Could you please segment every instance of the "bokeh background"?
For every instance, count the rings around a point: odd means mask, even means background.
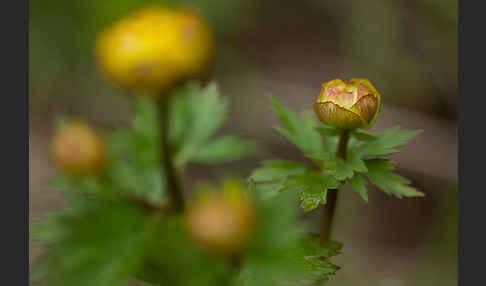
[[[99,125],[110,126],[131,121],[131,109],[123,92],[101,77],[97,70],[93,54],[93,42],[100,30],[128,12],[149,3],[175,3],[193,6],[206,16],[215,32],[217,48],[211,78],[219,83],[221,92],[231,102],[229,119],[221,132],[231,131],[256,141],[260,147],[256,154],[242,161],[212,167],[193,165],[187,170],[191,177],[184,180],[187,192],[196,181],[215,181],[230,174],[245,177],[264,159],[277,157],[296,160],[302,159],[297,150],[270,129],[277,123],[270,111],[268,95],[272,93],[296,110],[310,108],[323,82],[336,77],[365,77],[370,79],[384,97],[382,111],[372,131],[398,125],[410,129],[420,128],[425,131],[397,154],[390,157],[399,165],[398,172],[412,179],[414,185],[427,194],[424,198],[399,200],[369,187],[370,203],[365,203],[351,189],[342,189],[338,203],[333,238],[344,243],[343,253],[331,261],[343,267],[327,284],[334,286],[360,285],[364,286],[457,285],[457,98],[457,0],[160,0],[156,1],[142,0],[30,0],[30,165],[29,169],[30,221],[36,220],[47,210],[63,207],[60,192],[48,187],[47,182],[54,170],[49,161],[49,143],[55,119],[61,115],[82,116]],[[30,266],[34,267],[42,251],[41,246],[30,240]],[[317,228],[321,209],[301,216],[316,222]]]

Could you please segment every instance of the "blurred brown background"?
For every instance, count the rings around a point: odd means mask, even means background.
[[[92,52],[92,43],[101,28],[131,10],[149,3],[168,2],[194,6],[207,16],[215,31],[218,46],[211,78],[218,82],[223,96],[229,97],[231,103],[229,117],[222,132],[231,131],[259,142],[260,152],[240,162],[211,167],[194,165],[189,168],[190,179],[185,180],[187,191],[197,180],[216,180],[227,175],[247,176],[264,159],[277,157],[298,160],[302,159],[297,150],[271,129],[277,123],[270,112],[268,96],[272,92],[294,109],[310,108],[323,82],[336,77],[367,77],[383,95],[383,108],[376,125],[370,131],[378,130],[398,124],[407,129],[421,128],[425,131],[393,157],[399,167],[399,172],[413,180],[413,184],[427,194],[425,198],[398,200],[370,187],[370,203],[365,203],[352,191],[345,189],[340,193],[333,238],[344,243],[343,253],[332,261],[343,267],[327,285],[380,285],[387,286],[422,285],[457,285],[457,2],[453,0],[302,0],[298,1],[280,0],[173,0],[169,1],[99,0],[30,0],[30,221],[37,219],[47,210],[62,207],[60,193],[46,186],[53,169],[48,158],[48,144],[57,115],[83,116],[98,124],[111,125],[130,121],[131,111],[128,102],[121,92],[97,73]],[[31,267],[42,252],[40,245],[30,241]],[[302,216],[318,222],[318,210]]]

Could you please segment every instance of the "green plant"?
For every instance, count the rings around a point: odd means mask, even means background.
[[[409,181],[391,172],[394,164],[380,156],[389,155],[418,133],[395,128],[371,135],[351,128],[371,126],[378,115],[380,98],[366,102],[378,103],[371,112],[366,113],[368,106],[359,109],[360,124],[336,121],[331,111],[325,110],[325,117],[317,112],[320,119],[334,123],[337,127],[317,124],[310,111],[306,110],[299,117],[273,97],[272,102],[274,112],[283,125],[276,130],[301,150],[314,164],[308,164],[283,160],[271,160],[252,173],[247,184],[236,179],[226,180],[218,187],[210,185],[189,193],[182,190],[180,181],[188,163],[213,164],[240,159],[256,148],[252,142],[233,135],[214,136],[226,117],[228,101],[220,96],[216,83],[210,83],[202,88],[198,82],[188,80],[195,74],[180,73],[176,68],[175,79],[148,79],[149,85],[137,74],[123,74],[136,80],[128,79],[134,113],[132,124],[105,130],[103,136],[94,136],[89,126],[83,125],[82,132],[74,132],[74,142],[82,143],[77,148],[86,149],[96,137],[96,157],[104,159],[88,172],[72,172],[71,164],[56,161],[60,171],[51,181],[52,186],[65,190],[65,209],[48,213],[42,222],[32,224],[32,235],[50,246],[31,279],[42,280],[48,285],[123,285],[130,276],[154,285],[276,285],[281,282],[313,285],[325,281],[340,268],[330,262],[329,258],[339,254],[343,244],[329,240],[330,230],[338,188],[347,182],[367,201],[365,176],[384,191],[398,197],[423,195],[409,185]],[[320,236],[305,232],[305,223],[297,219],[296,199],[301,201],[301,206],[306,212],[327,203],[324,225]],[[65,140],[55,140],[53,150],[63,149]],[[363,92],[363,86],[357,83],[349,91]],[[137,37],[140,46],[154,38]],[[143,56],[140,63],[135,60],[129,64],[147,63]],[[156,13],[156,17],[165,17],[164,13]],[[165,56],[157,53],[157,60]],[[157,73],[157,78],[168,73]]]

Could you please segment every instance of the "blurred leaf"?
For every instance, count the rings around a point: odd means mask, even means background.
[[[326,136],[339,136],[341,132],[340,130],[331,126],[322,124],[321,126],[315,128],[315,130],[322,134]]]
[[[202,147],[200,151],[194,155],[193,162],[200,162],[209,163],[225,161],[236,160],[241,158],[253,151],[255,147],[251,141],[244,140],[231,135],[220,137],[206,143],[204,147]]]
[[[154,203],[160,203],[164,194],[166,182],[160,163],[160,145],[158,120],[156,103],[151,99],[147,97],[137,97],[135,105],[135,117],[132,129],[128,128],[118,128],[110,133],[110,141],[109,174],[112,182],[118,189],[128,193],[133,193]]]
[[[422,130],[408,131],[402,130],[397,126],[392,128],[382,131],[374,135],[377,137],[375,140],[363,142],[360,146],[357,147],[355,151],[358,155],[362,157],[375,156],[386,155],[398,152],[396,148],[402,146],[407,142],[422,132]]]
[[[361,141],[372,141],[377,139],[377,137],[370,134],[363,132],[355,131],[351,133],[352,136]]]
[[[226,281],[230,278],[231,270],[230,266],[225,259],[207,254],[196,246],[188,237],[184,228],[184,222],[181,217],[175,217],[160,222],[157,227],[157,232],[150,244],[151,253],[144,262],[144,267],[137,273],[136,277],[152,284],[157,285],[191,286],[196,285],[206,286],[221,285],[221,281]],[[185,269],[190,272],[184,274]]]
[[[368,195],[366,187],[366,181],[362,175],[356,173],[349,181],[350,184],[353,190],[357,192],[367,203],[368,201]]]
[[[213,82],[201,90],[198,83],[191,83],[187,85],[182,89],[178,90],[172,95],[172,99],[170,113],[170,136],[171,144],[176,151],[175,157],[175,161],[178,166],[182,166],[191,161],[200,162],[210,162],[236,160],[249,153],[253,148],[252,143],[234,136],[226,136],[213,139],[211,138],[220,127],[225,119],[228,103],[226,99],[219,96],[219,92],[216,83]]]
[[[154,232],[154,218],[143,210],[126,204],[97,200],[84,203],[84,208],[73,212],[68,210],[57,214],[53,222],[46,224],[41,236],[55,242],[40,270],[45,274],[46,285],[85,285],[98,286],[121,285],[126,282],[127,278],[139,268],[141,260],[147,253],[147,241]]]
[[[254,170],[251,174],[249,178],[257,184],[258,184],[258,189],[266,194],[270,197],[277,195],[280,190],[284,189],[287,179],[290,175],[301,174],[312,169],[309,166],[303,163],[281,160],[270,160],[264,162],[262,167]]]
[[[410,180],[407,179],[391,172],[394,168],[394,164],[389,161],[384,159],[371,159],[365,161],[366,165],[368,169],[368,177],[370,181],[383,191],[388,194],[392,194],[399,198],[406,197],[420,197],[426,195],[421,192],[410,186]]]
[[[242,263],[243,266],[234,285],[254,286],[277,285],[281,281],[297,280],[304,276],[306,268],[291,255],[290,255],[302,234],[303,228],[302,224],[296,224],[297,213],[295,206],[295,195],[291,192],[286,192],[273,199],[264,199],[263,193],[256,184],[251,183],[249,193],[255,206],[257,213],[257,223],[255,237],[253,241],[246,251]]]
[[[317,124],[311,112],[308,110],[303,111],[300,118],[290,109],[282,105],[282,103],[273,95],[271,99],[273,113],[281,123],[282,127],[276,127],[277,132],[295,145],[304,153],[316,153],[322,151],[322,145],[320,135],[316,130]]]

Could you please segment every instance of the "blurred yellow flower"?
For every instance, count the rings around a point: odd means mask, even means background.
[[[254,231],[255,217],[254,209],[251,204],[243,194],[244,187],[234,182],[227,182],[223,184],[221,192],[217,194],[213,194],[206,193],[206,198],[200,198],[192,204],[188,206],[185,218],[186,228],[191,238],[200,246],[215,254],[228,255],[241,249],[249,240]]]
[[[360,128],[367,129],[371,127],[376,120],[380,108],[381,96],[368,79],[353,78],[348,80],[335,79],[322,84],[322,88],[314,105],[314,111],[319,119],[324,123],[336,127],[346,129],[353,129]]]
[[[129,90],[159,92],[182,80],[201,75],[208,67],[212,57],[213,43],[210,31],[204,20],[193,10],[160,6],[151,6],[135,12],[119,21],[101,33],[96,44],[96,53],[102,71],[112,80],[121,87]]]
[[[72,175],[91,175],[97,173],[104,166],[106,153],[105,143],[101,135],[89,125],[81,121],[71,121],[62,124],[54,136],[51,147],[52,157],[57,166],[63,171]]]

